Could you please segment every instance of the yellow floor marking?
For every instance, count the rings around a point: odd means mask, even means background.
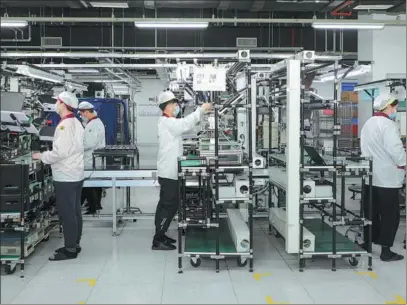
[[[390,301],[384,303],[386,304],[406,304],[406,300],[401,296],[399,295],[395,295],[395,301]]]
[[[254,272],[253,277],[256,281],[261,281],[259,280],[263,277],[267,277],[273,275],[270,273],[255,273]]]
[[[96,279],[89,278],[85,278],[83,279],[78,279],[77,282],[82,283],[89,283],[87,284],[91,287],[95,286],[96,283]]]
[[[266,300],[267,304],[291,304],[287,302],[277,302],[273,301],[272,297],[268,296],[266,296]]]
[[[82,301],[78,302],[78,304],[86,304],[86,302],[85,301]]]
[[[355,274],[362,275],[368,275],[373,278],[376,279],[378,279],[378,275],[374,272],[370,271],[366,272],[361,271],[363,272],[358,272]]]

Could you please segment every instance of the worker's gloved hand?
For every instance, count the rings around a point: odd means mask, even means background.
[[[204,103],[202,106],[202,110],[203,108],[205,112],[209,111],[212,107],[211,103]]]

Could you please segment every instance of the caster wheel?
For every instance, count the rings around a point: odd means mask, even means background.
[[[47,237],[43,238],[42,242],[48,242],[50,238],[48,235]]]
[[[196,259],[191,259],[190,262],[191,265],[196,268],[200,266],[201,264],[201,259],[199,258],[194,258]]]
[[[245,267],[247,265],[248,259],[243,260],[243,259],[244,258],[241,257],[237,258],[237,265],[240,267]]]
[[[358,266],[359,262],[359,260],[355,258],[350,258],[349,261],[350,265],[354,267]]]
[[[11,265],[5,265],[5,270],[6,274],[10,275],[14,273],[16,270],[16,266],[15,264],[13,268]]]

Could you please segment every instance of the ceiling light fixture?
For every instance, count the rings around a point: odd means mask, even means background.
[[[316,29],[342,29],[347,30],[345,29],[360,30],[380,30],[384,28],[384,24],[376,23],[350,23],[330,22],[314,22],[313,24],[312,22],[312,27]]]
[[[1,27],[24,27],[28,26],[28,22],[27,21],[13,20],[7,21],[9,20],[1,20],[0,23]]]
[[[193,22],[171,21],[164,21],[166,22],[158,21],[146,21],[144,22],[135,22],[135,26],[139,28],[184,28],[182,29],[188,28],[186,29],[195,28],[207,28],[209,24],[208,22]]]
[[[109,8],[129,8],[129,7],[127,2],[102,2],[96,1],[94,2],[90,2],[90,3],[92,7]]]
[[[362,5],[358,5],[352,9],[359,10],[386,10],[394,6],[391,4],[360,4]]]
[[[71,73],[99,73],[99,70],[95,69],[69,69],[68,72]]]

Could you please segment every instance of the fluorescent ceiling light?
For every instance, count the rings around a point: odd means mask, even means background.
[[[312,22],[312,27],[316,29],[341,29],[370,30],[368,29],[375,30],[379,30],[384,28],[384,24],[380,24],[378,23],[374,24],[364,23],[356,23],[358,22],[352,23],[328,22],[314,22],[313,24]]]
[[[24,27],[28,26],[28,22],[26,21],[13,20],[7,21],[9,20],[1,20],[0,23],[1,27]]]
[[[64,78],[58,75],[41,70],[25,65],[19,65],[17,68],[16,73],[22,75],[37,79],[40,79],[54,83],[62,83],[64,79]]]
[[[352,9],[359,10],[386,10],[394,6],[391,4],[360,4],[362,5],[358,5]]]
[[[371,66],[369,65],[362,65],[351,71],[346,75],[346,78],[358,76],[364,74],[371,72]],[[335,78],[334,72],[330,72],[322,76],[318,79],[313,80],[317,82],[322,82],[333,81]],[[337,72],[337,79],[342,78],[345,74],[347,70],[343,69]]]
[[[192,22],[172,21],[147,21],[145,22],[135,22],[135,26],[141,28],[207,28],[209,24],[208,22]]]
[[[121,83],[125,81],[121,80],[112,80],[108,79],[104,80],[98,79],[100,80],[88,80],[85,82],[101,83]]]
[[[71,90],[86,91],[87,91],[88,86],[84,84],[68,81],[66,82],[65,83],[65,87]]]
[[[97,1],[93,2],[94,1],[90,2],[90,3],[92,7],[99,7],[104,8],[102,7],[109,8],[129,8],[129,7],[127,2],[101,2]]]
[[[99,73],[99,70],[95,69],[69,69],[68,72],[71,73]]]

